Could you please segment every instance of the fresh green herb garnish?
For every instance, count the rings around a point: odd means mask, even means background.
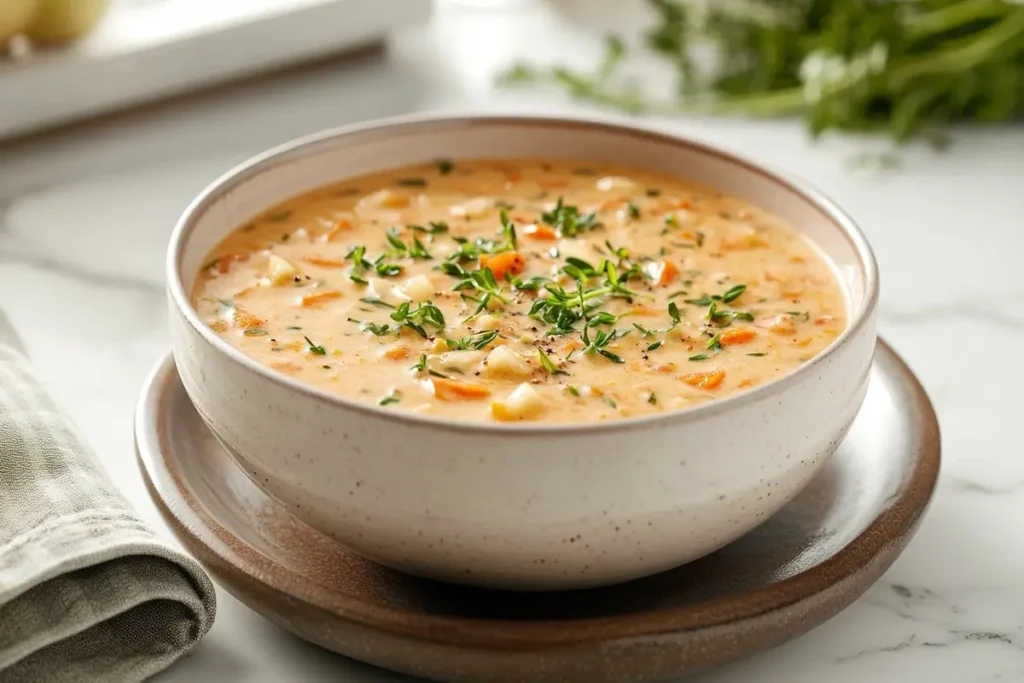
[[[587,354],[595,352],[616,363],[625,363],[624,359],[620,356],[606,349],[606,347],[621,336],[616,329],[609,333],[602,330],[597,331],[593,339],[591,340],[588,333],[589,326],[584,326],[583,339],[585,346],[583,353]]]
[[[639,207],[631,200],[627,204],[627,212],[628,216],[632,219],[638,219],[641,215],[641,211]]]
[[[806,322],[810,320],[810,313],[805,311],[804,312],[798,311],[790,311],[786,314],[803,321],[801,322]]]
[[[745,292],[747,288],[745,284],[738,284],[728,290],[722,295],[721,299],[723,303],[730,303],[734,301],[738,298]]]
[[[377,404],[381,406],[386,406],[392,404],[401,402],[401,398],[397,391],[381,399]]]
[[[488,331],[460,339],[446,339],[444,340],[450,350],[480,350],[484,348],[494,340],[498,335],[498,331]]]
[[[936,135],[957,122],[1019,120],[1024,112],[1024,91],[1019,87],[1024,66],[1024,6],[1007,0],[848,0],[748,1],[740,3],[685,3],[679,0],[648,0],[659,20],[646,34],[646,47],[677,70],[677,100],[650,102],[620,71],[626,50],[620,37],[608,37],[604,59],[591,73],[560,66],[540,69],[519,62],[499,78],[502,84],[554,83],[573,97],[629,112],[738,114],[759,117],[800,116],[813,136],[829,131],[880,131],[900,142],[920,136],[941,141]],[[717,54],[717,60],[697,60],[695,55],[705,52]],[[707,61],[714,69],[698,68]]]
[[[675,214],[667,214],[664,219],[664,224],[670,227],[679,227],[678,219]]]
[[[648,396],[647,401],[649,404],[656,405],[658,402],[656,394],[654,392],[650,392]]]
[[[288,326],[284,329],[289,330],[301,330],[302,328],[298,326]]]
[[[614,409],[617,409],[617,403],[610,397],[604,397],[604,402]]]
[[[587,327],[591,328],[596,327],[599,325],[614,325],[620,317],[605,311],[599,311],[592,317],[590,317],[587,323]]]
[[[543,350],[538,348],[538,356],[542,367],[549,375],[569,375],[566,371],[559,369],[550,358]]]
[[[366,322],[361,325],[362,329],[368,331],[376,336],[385,336],[394,333],[396,334],[400,332],[400,327],[387,324],[379,324],[372,322]]]
[[[423,372],[427,370],[427,357],[425,354],[421,354],[417,363],[412,366],[411,365],[411,369],[418,372]]]
[[[647,351],[652,351],[656,350],[661,347],[664,343],[664,342],[660,340],[651,344],[647,347]]]
[[[754,353],[750,353],[746,354],[747,356],[756,357],[762,357],[767,355],[766,353],[760,352],[756,352]]]
[[[454,164],[451,160],[447,159],[438,159],[436,163],[438,172],[442,175],[448,175],[454,168]]]
[[[540,276],[536,276],[526,280],[520,278],[506,273],[506,279],[515,291],[539,291],[547,284],[552,282],[551,278]]]
[[[266,330],[254,328],[251,328],[244,330],[243,334],[246,336],[265,336],[269,333]]]
[[[358,299],[359,301],[365,303],[379,307],[389,309],[394,309],[395,307],[393,305],[389,304],[378,298],[366,297]]]
[[[564,388],[567,392],[576,397],[579,397],[580,395],[578,388],[572,385],[568,385]]]
[[[387,230],[386,236],[387,240],[396,256],[403,257],[409,257],[415,259],[429,260],[433,258],[419,239],[415,235],[411,245],[404,244],[400,236],[400,230],[396,227],[392,227]]]
[[[721,339],[722,333],[718,333],[709,339],[706,344],[706,349],[714,351],[720,351],[722,347],[721,346]]]
[[[488,309],[493,300],[507,305],[508,301],[502,294],[502,289],[498,284],[491,270],[484,268],[469,272],[452,263],[443,263],[442,271],[455,277],[459,277],[460,281],[453,287],[453,291],[474,290],[481,292],[482,296],[479,300],[479,305],[473,316]]]
[[[397,185],[405,187],[423,187],[427,186],[428,182],[425,178],[419,177],[410,177],[406,178],[401,178],[396,181]]]
[[[406,226],[411,230],[433,236],[433,235],[444,234],[449,231],[449,225],[445,222],[440,221],[436,222],[432,221],[426,227],[419,225],[410,225]]]
[[[564,204],[563,197],[559,197],[554,208],[550,211],[542,214],[541,220],[556,230],[564,238],[576,238],[580,233],[595,229],[600,225],[594,212],[581,215],[577,206]]]
[[[667,307],[668,314],[675,325],[680,324],[682,319],[680,312],[676,303],[674,302],[670,302]]]
[[[695,362],[707,360],[710,356],[705,353],[700,354],[689,357],[689,360]]]
[[[515,251],[518,245],[516,232],[514,224],[509,219],[506,208],[502,208],[499,215],[501,226],[501,234],[509,250]]]
[[[360,284],[367,284],[367,282],[362,276],[364,270],[372,268],[373,264],[366,260],[366,247],[362,245],[358,245],[349,250],[345,257],[346,260],[350,260],[354,263],[350,270],[349,275],[350,279]]]
[[[661,195],[661,190],[656,188],[648,188],[645,193],[647,197],[651,197],[653,198],[657,197]]]
[[[287,220],[291,217],[293,212],[290,210],[284,210],[279,212],[268,214],[265,219],[272,222],[282,222]]]
[[[445,319],[440,309],[428,301],[420,303],[413,309],[409,302],[403,302],[389,315],[392,319],[415,331],[424,338],[429,338],[423,325],[429,325],[443,331],[445,325]]]
[[[326,355],[326,351],[324,347],[316,344],[307,337],[303,337],[308,344],[310,353],[314,355]]]

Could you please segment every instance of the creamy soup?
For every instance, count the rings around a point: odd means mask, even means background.
[[[440,162],[352,179],[285,202],[232,232],[210,255],[195,285],[193,300],[200,317],[229,344],[276,371],[328,392],[385,408],[472,421],[588,422],[640,416],[695,407],[755,387],[788,373],[826,348],[845,329],[845,298],[828,263],[809,242],[772,215],[741,200],[661,174],[584,162],[491,160]]]

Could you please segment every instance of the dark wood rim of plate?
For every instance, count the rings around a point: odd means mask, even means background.
[[[417,613],[362,601],[309,582],[295,582],[288,571],[229,532],[207,510],[183,481],[175,462],[159,457],[169,451],[164,447],[159,454],[144,454],[139,447],[139,426],[144,400],[136,417],[136,453],[149,493],[183,545],[245,602],[251,601],[235,592],[239,583],[277,602],[319,611],[383,634],[435,644],[489,651],[534,651],[561,647],[601,644],[673,633],[707,631],[789,611],[804,615],[799,621],[808,621],[808,612],[822,615],[804,628],[794,628],[788,637],[796,636],[842,609],[885,572],[906,545],[927,508],[936,485],[940,467],[940,436],[936,414],[923,388],[906,363],[880,339],[879,350],[890,357],[893,372],[907,385],[921,414],[922,433],[912,475],[887,507],[863,532],[832,557],[796,575],[779,582],[685,606],[611,617],[549,621],[515,621]],[[177,380],[170,357],[161,362],[147,381],[144,397],[156,387]],[[835,587],[847,586],[843,598],[816,600]],[[159,429],[160,443],[172,436]]]

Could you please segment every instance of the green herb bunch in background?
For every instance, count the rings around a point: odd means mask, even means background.
[[[1005,121],[1024,118],[1024,3],[1006,0],[717,0],[697,5],[676,0],[647,0],[657,12],[659,22],[645,34],[645,48],[671,62],[678,74],[677,100],[653,102],[619,76],[628,50],[620,36],[609,36],[604,60],[591,74],[560,67],[539,67],[519,62],[500,77],[502,84],[555,83],[575,98],[636,113],[716,113],[771,117],[800,115],[815,136],[827,131],[883,131],[899,142],[923,135],[935,137],[952,123]],[[694,56],[709,46],[714,56],[703,69]]]

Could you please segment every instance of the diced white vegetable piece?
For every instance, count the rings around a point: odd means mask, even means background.
[[[492,416],[497,420],[506,421],[526,420],[535,417],[541,413],[544,407],[543,399],[535,389],[528,383],[523,382],[503,401],[495,401],[491,403]]]
[[[484,314],[478,318],[474,329],[479,332],[497,330],[501,328],[501,318],[488,314]]]
[[[500,346],[490,351],[486,362],[488,375],[510,377],[527,377],[533,373],[533,368],[520,356],[506,346]]]
[[[385,280],[378,278],[369,278],[366,290],[363,294],[362,298],[379,299],[383,301],[387,301],[401,292]]]
[[[474,218],[483,216],[494,207],[493,199],[486,197],[478,197],[459,204],[454,205],[449,209],[452,215],[458,217],[465,217]]]
[[[617,176],[607,176],[599,179],[596,183],[596,188],[602,191],[623,190],[635,188],[635,182],[629,178]]]
[[[399,208],[406,207],[409,202],[408,197],[404,195],[388,189],[383,189],[359,199],[358,208]]]
[[[268,255],[268,266],[267,277],[271,284],[276,285],[281,285],[292,281],[294,277],[298,275],[300,270],[287,260],[275,254]]]
[[[430,299],[434,296],[436,289],[434,285],[428,277],[424,274],[418,274],[405,282],[401,287],[401,291],[412,301],[424,301]]]
[[[447,370],[450,372],[456,370],[463,373],[469,373],[475,371],[486,356],[486,352],[482,351],[467,351],[451,351],[443,353],[437,358],[437,367],[432,368],[443,373]]]

